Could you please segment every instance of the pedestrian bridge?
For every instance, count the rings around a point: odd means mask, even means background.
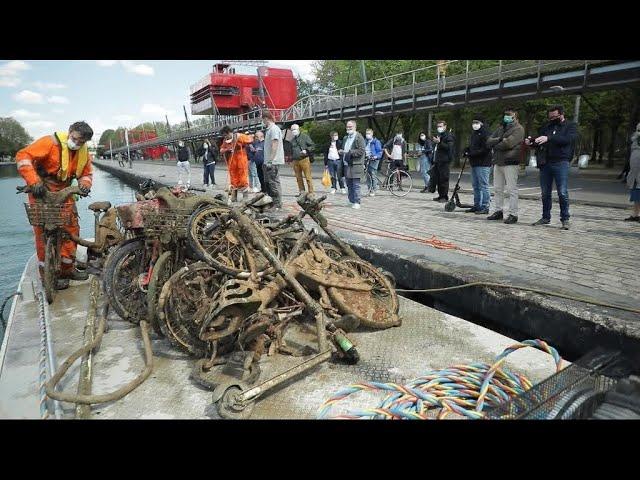
[[[453,60],[446,62],[447,70],[455,68],[464,72],[448,76],[442,73],[443,67],[436,65],[401,73],[338,89],[325,94],[312,95],[301,99],[288,109],[272,111],[280,123],[287,125],[308,121],[341,120],[386,116],[423,111],[462,108],[467,106],[509,99],[516,101],[618,88],[640,83],[640,60],[545,60],[499,61],[497,66],[478,70],[470,70],[470,61]],[[130,149],[135,150],[172,144],[180,140],[196,140],[216,135],[225,124],[236,130],[255,130],[261,123],[260,110],[241,115],[217,117],[208,125],[184,130],[150,140],[130,144]],[[125,146],[111,149],[107,154],[127,151]]]

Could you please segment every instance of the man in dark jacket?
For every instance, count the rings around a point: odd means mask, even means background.
[[[265,187],[263,167],[264,161],[264,133],[261,131],[257,131],[255,135],[253,143],[248,145],[248,155],[250,163],[249,168],[250,182],[255,194],[259,191],[266,192]],[[260,189],[257,188],[257,183],[260,184]],[[257,176],[257,182],[255,176]]]
[[[187,174],[187,188],[189,188],[191,180],[190,163],[189,161],[190,155],[189,149],[185,145],[183,141],[179,141],[178,146],[177,159],[178,181],[178,185],[182,186],[183,182],[182,178],[183,174]]]
[[[517,184],[522,143],[524,139],[524,129],[518,121],[517,112],[511,108],[505,108],[501,124],[487,140],[487,146],[493,148],[494,180],[494,213],[486,218],[490,220],[500,220],[504,219],[503,207],[505,192],[509,197],[509,216],[504,220],[504,224],[515,224],[518,220],[518,193]]]
[[[205,139],[197,154],[202,157],[204,169],[203,182],[205,188],[216,186],[215,179],[215,166],[219,156],[219,149],[215,143],[212,144],[208,139]],[[209,182],[210,179],[211,185]]]
[[[353,209],[360,209],[360,180],[364,173],[364,161],[366,146],[364,138],[360,133],[356,131],[356,122],[352,120],[347,122],[346,129],[347,133],[342,142],[343,148],[338,151],[341,156],[344,168],[344,173],[347,183],[349,201],[348,203]]]
[[[437,129],[438,135],[432,138],[434,145],[434,155],[433,166],[431,170],[431,184],[430,191],[434,192],[437,185],[438,196],[432,199],[443,203],[448,201],[449,180],[450,170],[450,164],[455,155],[455,138],[453,134],[447,131],[447,123],[442,120],[437,122]]]
[[[310,157],[313,153],[315,145],[307,133],[300,131],[299,125],[293,123],[291,130],[293,137],[291,141],[293,165],[293,169],[297,180],[298,189],[300,193],[305,191],[303,179],[303,173],[306,180],[309,193],[313,193],[314,189],[312,181],[311,166],[311,162]]]
[[[573,155],[574,143],[577,137],[577,127],[575,123],[565,119],[563,105],[554,105],[547,110],[549,122],[539,130],[538,138],[532,139],[538,151],[542,150],[543,155],[537,155],[544,159],[542,164],[538,163],[540,170],[540,182],[543,212],[541,218],[532,225],[550,224],[552,202],[551,197],[553,183],[555,180],[560,207],[560,217],[563,229],[568,231],[570,214],[569,210],[568,181],[569,165]],[[532,145],[532,141],[527,138],[526,145]]]
[[[489,181],[491,166],[491,149],[487,145],[487,141],[489,134],[484,118],[480,115],[474,115],[472,121],[472,131],[470,136],[469,145],[465,150],[465,156],[468,157],[471,167],[472,179],[472,183],[474,194],[474,206],[465,212],[479,214],[489,214],[490,198]]]

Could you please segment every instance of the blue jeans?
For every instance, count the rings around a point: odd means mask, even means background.
[[[348,191],[348,198],[351,203],[360,203],[360,178],[346,178],[346,180]]]
[[[472,167],[472,183],[474,195],[474,207],[479,210],[488,210],[490,203],[489,176],[490,178],[491,167],[487,166],[478,166],[476,167]]]
[[[550,220],[552,204],[551,196],[553,183],[555,181],[560,207],[560,216],[561,222],[570,218],[569,210],[568,183],[569,161],[562,161],[554,163],[547,163],[540,168],[540,182],[543,210],[542,218]]]
[[[378,188],[378,184],[379,182],[377,176],[377,172],[380,159],[375,160],[369,160],[368,171],[372,176],[367,176],[367,184],[370,191],[376,191]]]
[[[334,189],[338,188],[336,186],[337,182],[341,188],[344,188],[344,183],[342,177],[343,177],[341,160],[335,160],[327,159],[327,166],[331,179],[332,188]]]
[[[215,174],[214,176],[215,168],[215,163],[210,163],[212,164],[206,165],[204,167],[203,184],[208,185],[209,185],[209,177],[211,180],[211,184],[215,184]]]
[[[431,162],[430,158],[426,155],[422,155],[419,160],[420,162],[420,168],[424,183],[425,188],[428,187],[430,179],[429,171],[431,167]]]
[[[260,184],[260,188],[261,186],[259,179],[256,163],[251,161],[249,163],[249,185],[253,188],[257,188]]]

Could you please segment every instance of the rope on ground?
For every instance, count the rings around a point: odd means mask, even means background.
[[[516,290],[526,291],[568,299],[594,305],[626,311],[640,315],[640,309],[638,309],[600,302],[590,298],[563,294],[562,293],[539,289],[491,282],[472,282],[470,283],[447,287],[427,289],[396,289],[397,292],[416,293],[430,293],[447,291],[478,286],[502,288],[508,288]]]
[[[6,330],[7,322],[4,317],[4,309],[9,300],[13,298],[13,297],[17,295],[21,296],[23,292],[17,291],[16,291],[5,298],[1,306],[0,307],[0,322],[2,323],[3,331]]]
[[[365,382],[357,383],[339,391],[319,408],[318,418],[350,419],[442,419],[453,413],[469,419],[481,419],[485,417],[483,410],[486,406],[492,407],[516,397],[531,388],[533,384],[526,376],[513,373],[500,367],[508,355],[521,348],[532,347],[550,354],[554,359],[557,372],[562,369],[562,360],[556,349],[539,339],[524,341],[510,346],[497,356],[493,364],[480,363],[460,364],[441,370],[433,370],[405,385],[399,385],[395,383]],[[345,398],[359,391],[374,391],[389,392],[377,407],[351,410],[343,414],[328,416],[331,408]]]
[[[66,402],[87,405],[105,403],[121,399],[140,385],[149,377],[153,369],[153,352],[148,330],[148,324],[144,319],[140,323],[140,331],[143,339],[145,358],[145,368],[137,377],[126,385],[111,393],[107,394],[94,394],[90,395],[66,393],[54,390],[56,386],[71,366],[76,360],[99,346],[105,331],[106,319],[105,309],[102,309],[95,338],[70,355],[55,374],[46,384],[46,393],[50,398]]]
[[[47,379],[47,338],[45,321],[44,302],[45,301],[43,293],[41,291],[37,293],[39,301],[39,316],[40,338],[39,363],[39,401],[40,415],[42,420],[48,419],[50,414],[47,403],[46,385]]]

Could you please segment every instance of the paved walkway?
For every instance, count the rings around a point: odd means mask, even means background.
[[[343,233],[355,236],[393,248],[414,250],[417,242],[406,235],[425,240],[433,238],[482,254],[457,250],[441,251],[443,258],[451,255],[464,256],[473,267],[488,273],[499,270],[534,282],[540,288],[556,289],[560,286],[567,291],[589,295],[603,301],[640,308],[640,223],[621,221],[629,214],[619,209],[582,205],[571,205],[571,228],[568,232],[560,229],[558,203],[553,205],[551,226],[534,227],[529,225],[541,216],[540,200],[520,200],[519,224],[512,225],[487,221],[485,217],[465,213],[458,209],[451,213],[444,212],[443,204],[431,201],[432,195],[412,191],[407,197],[395,198],[386,191],[375,197],[364,197],[360,211],[346,207],[346,195],[329,195],[325,211],[332,227]],[[175,182],[176,174],[174,165],[141,163],[134,165],[134,173],[166,183]],[[296,182],[292,176],[282,176],[285,208],[295,209]],[[220,170],[217,179],[224,186],[226,172]],[[325,190],[318,179],[314,184],[319,194]],[[460,199],[466,203],[472,201],[470,194],[463,194]],[[406,236],[391,241],[389,232]],[[435,251],[433,246],[418,243],[421,248]],[[193,185],[200,185],[197,168]]]

